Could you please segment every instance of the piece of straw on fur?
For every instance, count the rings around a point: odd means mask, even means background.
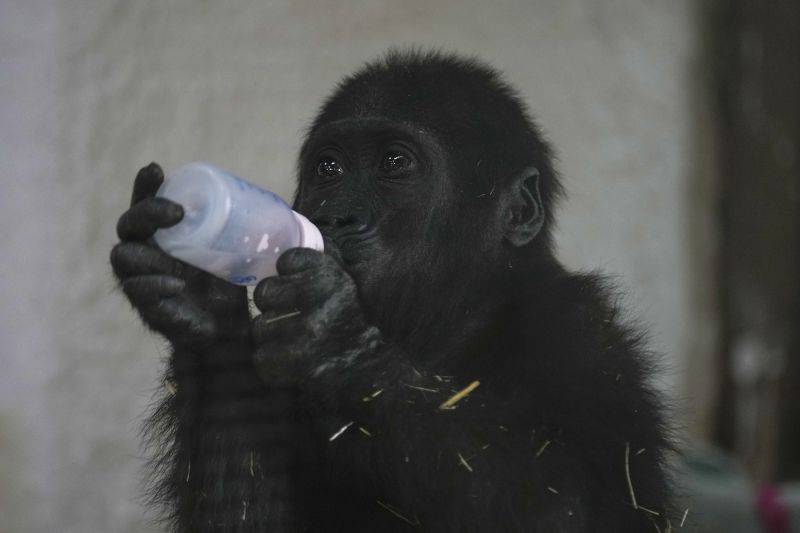
[[[379,389],[368,396],[367,396],[362,399],[365,403],[371,401],[376,398],[385,391],[383,390],[385,389]]]
[[[461,464],[471,473],[473,472],[473,468],[471,466],[467,461],[462,455],[459,451],[457,454],[459,459],[460,464]]]
[[[411,526],[418,527],[420,524],[419,520],[415,518],[414,522],[405,516],[392,506],[384,503],[379,500],[376,500],[376,503],[389,512],[398,518],[411,525]]]
[[[329,442],[332,442],[345,432],[348,428],[352,426],[354,422],[352,421],[345,425],[335,433],[329,438]]]
[[[639,508],[637,503],[632,483],[630,472],[629,456],[630,454],[630,443],[626,441],[625,450],[625,473],[631,499],[632,504],[635,510]]]
[[[437,393],[439,392],[438,389],[434,389],[423,387],[413,385],[409,384],[404,384],[405,386],[414,390],[417,390],[422,392]]]
[[[538,457],[542,455],[546,448],[550,445],[551,441],[549,440],[548,440],[544,442],[544,443],[538,450],[535,455],[535,457]]]
[[[440,405],[438,409],[443,410],[454,409],[457,403],[466,397],[480,385],[480,382],[476,380],[471,383],[466,387],[456,393],[447,400]]]

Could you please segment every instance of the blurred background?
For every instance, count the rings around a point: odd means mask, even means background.
[[[207,160],[289,198],[293,192],[294,165],[302,134],[322,100],[340,78],[392,46],[417,45],[476,55],[498,67],[521,93],[556,149],[568,197],[560,212],[559,255],[570,268],[603,270],[616,276],[633,315],[650,329],[652,348],[664,354],[666,364],[658,384],[676,403],[674,418],[686,455],[680,461],[689,519],[701,531],[800,531],[800,496],[792,480],[800,478],[800,374],[798,312],[800,108],[800,4],[795,0],[492,0],[245,1],[2,0],[0,7],[0,532],[159,532],[139,495],[144,459],[138,430],[159,377],[166,346],[146,332],[114,285],[108,262],[117,217],[126,209],[136,170],[154,159],[168,170],[190,160]]]

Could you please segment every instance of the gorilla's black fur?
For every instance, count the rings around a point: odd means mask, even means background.
[[[655,365],[638,332],[622,323],[615,296],[598,276],[566,272],[550,248],[553,216],[561,188],[551,163],[551,152],[515,92],[490,68],[477,61],[439,53],[393,52],[346,78],[323,105],[301,149],[296,209],[318,224],[326,238],[328,254],[295,248],[280,257],[279,276],[262,281],[253,295],[261,313],[250,323],[245,292],[169,258],[147,241],[156,228],[174,224],[183,214],[178,206],[151,196],[163,176],[155,164],[140,171],[131,209],[121,218],[112,262],[124,290],[147,323],[174,345],[167,376],[174,389],[152,417],[149,435],[156,446],[154,497],[167,507],[178,531],[411,531],[640,532],[667,528],[670,511],[665,456],[670,450],[661,401],[647,383]]]

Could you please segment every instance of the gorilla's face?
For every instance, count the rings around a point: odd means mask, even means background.
[[[304,148],[300,166],[300,183],[295,208],[320,227],[321,231],[340,248],[343,263],[354,277],[362,291],[368,294],[391,276],[394,283],[402,282],[402,276],[432,275],[423,268],[445,232],[453,205],[445,200],[452,197],[446,159],[435,136],[413,125],[380,118],[346,118],[322,125],[312,132]]]
[[[480,198],[470,190],[475,174],[464,171],[461,159],[469,158],[469,167],[474,168],[473,156],[445,144],[440,136],[417,124],[384,117],[368,118],[353,116],[319,124],[310,134],[301,152],[298,191],[294,207],[318,226],[325,237],[334,242],[340,250],[342,262],[357,284],[363,308],[387,336],[400,343],[412,336],[431,338],[443,315],[462,314],[470,305],[464,301],[478,296],[478,287],[484,287],[486,277],[497,271],[498,259],[497,198]]]
[[[509,272],[522,272],[522,247],[528,251],[542,224],[543,203],[539,195],[539,169],[548,152],[526,120],[521,104],[489,71],[476,68],[461,69],[458,64],[429,63],[423,58],[412,68],[395,69],[379,67],[345,80],[322,107],[301,150],[298,173],[299,183],[294,208],[320,227],[323,235],[339,247],[343,264],[355,280],[364,309],[387,336],[394,340],[446,338],[451,333],[438,331],[439,326],[463,331],[463,318],[491,310],[510,288]],[[552,188],[550,166],[546,166],[545,192]]]

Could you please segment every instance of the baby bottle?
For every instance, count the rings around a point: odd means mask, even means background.
[[[318,229],[305,217],[291,209],[279,196],[258,187],[207,163],[195,162],[181,167],[164,182],[156,194],[181,205],[184,211],[184,218],[174,226],[157,230],[154,236],[156,243],[168,254],[234,284],[252,285],[261,279],[276,274],[275,264],[281,252],[294,247],[305,247],[323,251],[323,239]]]

